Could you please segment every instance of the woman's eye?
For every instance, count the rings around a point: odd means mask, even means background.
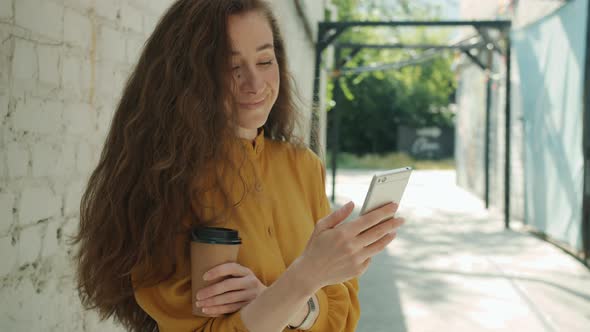
[[[239,66],[234,66],[233,65],[232,70],[234,70],[234,71],[239,69],[241,67]]]
[[[273,62],[271,59],[270,61],[258,63],[260,65],[262,65],[267,66],[272,64]]]

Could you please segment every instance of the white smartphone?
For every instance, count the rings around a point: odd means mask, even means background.
[[[402,168],[376,173],[373,177],[360,213],[362,215],[391,202],[400,203],[412,171],[412,167],[404,167]]]

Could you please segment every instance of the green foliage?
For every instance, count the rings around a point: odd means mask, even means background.
[[[366,154],[362,156],[357,156],[351,153],[338,153],[338,168],[353,169],[384,169],[382,170],[399,168],[409,166],[416,170],[437,169],[455,169],[455,163],[453,159],[431,160],[418,160],[405,153],[399,153],[375,154]],[[329,152],[326,157],[326,166],[331,169],[331,155]]]
[[[334,106],[328,109],[329,131],[334,130],[334,121],[338,111],[340,119],[340,150],[358,154],[371,153],[381,153],[394,151],[397,145],[397,127],[401,125],[414,127],[433,126],[447,127],[453,125],[453,115],[448,109],[449,100],[456,87],[454,76],[451,70],[451,54],[447,53],[421,64],[392,70],[343,75],[340,79],[342,100],[333,100],[327,104]],[[338,14],[339,20],[389,20],[418,19],[422,20],[435,19],[440,15],[440,8],[422,2],[405,0],[385,1],[332,0],[339,8]],[[385,43],[442,44],[449,42],[449,33],[444,29],[408,28],[391,28],[358,28],[348,29],[337,40],[341,42],[348,42],[381,44]],[[345,66],[351,68],[404,61],[423,54],[423,51],[401,50],[384,50],[364,49],[351,59]],[[328,99],[334,99],[334,84],[332,79],[328,86]],[[332,145],[332,136],[329,132],[328,146]],[[343,51],[342,57],[348,56],[348,51]]]

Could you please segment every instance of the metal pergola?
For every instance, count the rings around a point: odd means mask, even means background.
[[[583,143],[584,173],[583,196],[582,227],[582,238],[584,251],[585,263],[590,267],[590,5],[588,5],[586,38],[585,71],[583,97]]]
[[[319,132],[319,114],[320,110],[319,99],[320,67],[322,60],[322,52],[334,42],[335,66],[332,77],[336,78],[334,82],[334,100],[342,100],[342,92],[338,77],[344,75],[370,71],[396,69],[409,65],[414,65],[428,60],[435,57],[441,52],[448,50],[459,50],[482,69],[486,71],[488,76],[486,94],[485,175],[485,198],[486,208],[489,208],[490,176],[489,171],[491,92],[491,74],[492,58],[491,53],[495,51],[504,56],[506,60],[505,142],[505,152],[504,223],[506,228],[510,228],[510,171],[511,151],[510,147],[511,137],[510,80],[511,68],[510,64],[511,50],[510,34],[511,20],[497,20],[493,21],[387,21],[371,22],[361,21],[339,22],[319,22],[315,54],[315,61],[313,91],[313,105],[311,121],[311,133],[310,142],[312,150],[319,153],[319,146],[318,137],[314,135]],[[335,43],[338,37],[347,29],[353,27],[381,27],[473,27],[476,31],[477,42],[468,42],[473,38],[451,45],[421,44],[417,45],[407,44],[369,44]],[[354,68],[345,67],[346,63],[363,49],[420,49],[425,51],[422,56],[406,61],[372,67]],[[333,134],[332,175],[332,200],[335,195],[336,159],[339,148],[338,138],[339,134],[339,111],[336,110]],[[500,40],[493,39],[489,34],[490,30],[498,31],[501,36]],[[342,58],[343,49],[350,49],[348,57]],[[479,55],[483,53],[487,53],[487,64]],[[478,55],[473,54],[472,50],[479,50]],[[504,41],[503,47],[498,43]]]

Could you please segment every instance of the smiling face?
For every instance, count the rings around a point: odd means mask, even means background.
[[[232,48],[232,56],[231,60],[233,81],[232,95],[238,107],[238,137],[252,139],[257,135],[257,129],[264,125],[277,98],[279,89],[280,80],[279,69],[274,51],[273,34],[269,22],[260,12],[251,11],[243,14],[230,16],[228,20],[228,30]]]

